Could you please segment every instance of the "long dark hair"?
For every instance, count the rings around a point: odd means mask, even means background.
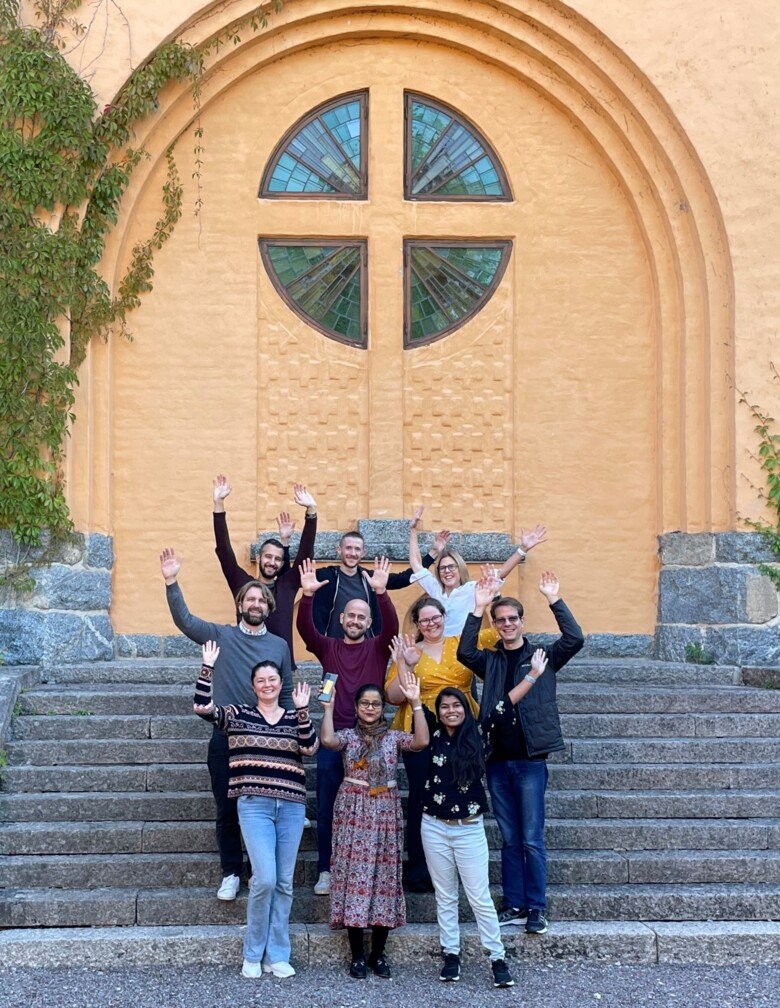
[[[446,731],[439,718],[440,703],[445,696],[457,699],[463,707],[465,715],[464,720],[452,736],[453,748],[451,762],[455,784],[460,787],[467,787],[482,777],[485,771],[485,762],[482,737],[470,706],[463,692],[455,687],[445,687],[438,695],[435,702],[436,716],[442,731]]]

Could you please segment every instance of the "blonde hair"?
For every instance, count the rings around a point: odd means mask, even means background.
[[[439,567],[442,560],[446,557],[452,558],[459,570],[461,585],[465,584],[470,580],[468,568],[461,554],[457,551],[447,546],[439,555],[435,563],[435,574],[440,584],[442,584],[441,578],[439,574]]]

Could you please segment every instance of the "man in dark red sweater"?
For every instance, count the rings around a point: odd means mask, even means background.
[[[334,714],[335,730],[354,727],[356,721],[355,696],[361,685],[372,684],[383,690],[391,640],[398,632],[398,618],[394,607],[387,594],[387,584],[390,573],[390,561],[386,558],[380,558],[370,576],[362,572],[366,585],[374,592],[381,615],[381,631],[377,637],[367,637],[372,623],[371,609],[367,601],[354,598],[348,601],[339,619],[344,633],[343,640],[325,636],[316,628],[313,618],[314,594],[327,583],[318,580],[315,564],[310,560],[303,560],[300,570],[300,580],[303,596],[299,604],[297,628],[308,649],[319,659],[325,673],[336,673],[338,677]],[[322,895],[329,893],[333,809],[337,792],[343,778],[342,753],[321,747],[317,753],[317,829],[319,878],[314,891]]]
[[[306,508],[304,525],[297,554],[291,566],[289,559],[289,541],[296,525],[288,513],[282,511],[277,520],[280,535],[279,539],[269,539],[261,544],[258,576],[239,567],[228,533],[224,501],[232,489],[225,475],[218,475],[213,482],[213,518],[217,557],[233,597],[245,583],[257,580],[268,586],[274,595],[276,605],[266,624],[269,631],[287,641],[292,658],[292,668],[295,669],[292,628],[294,602],[300,583],[298,569],[303,560],[312,559],[317,525],[317,502],[302,483],[294,483],[294,499],[297,504]]]

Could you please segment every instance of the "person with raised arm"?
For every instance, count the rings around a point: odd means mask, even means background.
[[[324,588],[325,582],[318,580],[315,564],[310,560],[303,561],[300,570],[302,594],[298,609],[297,628],[307,648],[321,663],[324,674],[332,673],[338,676],[338,699],[333,713],[337,730],[352,728],[355,722],[354,699],[360,687],[369,684],[382,688],[388,661],[390,641],[398,631],[398,617],[386,590],[390,569],[388,558],[379,558],[370,576],[364,571],[361,576],[369,590],[375,595],[382,618],[382,629],[377,637],[368,636],[372,626],[372,614],[368,602],[362,599],[351,599],[339,617],[344,633],[343,640],[327,636],[314,625],[313,608],[315,595]],[[314,889],[318,895],[329,893],[333,806],[343,775],[342,761],[339,754],[321,746],[317,756],[317,808],[318,880]]]
[[[430,740],[420,698],[419,682],[412,677],[403,686],[404,695],[414,711],[413,734],[390,729],[383,717],[384,696],[381,685],[366,683],[355,694],[350,727],[337,728],[334,723],[339,704],[340,682],[324,707],[321,735],[322,747],[343,756],[344,773],[333,812],[333,863],[330,891],[330,928],[347,927],[351,952],[350,977],[365,978],[369,968],[378,977],[389,978],[391,973],[384,953],[388,932],[406,923],[401,866],[403,842],[403,818],[396,777],[398,752],[424,749]],[[368,927],[372,930],[371,952],[366,962],[363,930]]]
[[[556,674],[584,645],[583,632],[559,594],[559,580],[552,571],[543,571],[538,588],[547,600],[562,635],[551,646],[541,649],[548,662],[545,676],[519,701],[512,699],[514,688],[533,675],[531,662],[538,649],[523,635],[523,605],[513,597],[494,597],[499,582],[492,578],[483,578],[476,584],[474,612],[466,620],[457,653],[458,660],[484,681],[479,722],[487,731],[487,779],[494,813],[504,842],[501,851],[503,898],[503,908],[499,916],[500,926],[519,925],[524,919],[527,933],[546,933],[546,850],[544,840],[544,801],[548,778],[547,755],[564,747],[556,694]],[[477,639],[486,607],[500,638],[494,650],[481,650]]]
[[[359,531],[351,531],[342,535],[338,549],[340,564],[318,568],[318,577],[324,584],[314,598],[313,621],[320,634],[341,639],[345,635],[341,616],[352,599],[364,600],[369,605],[372,623],[367,636],[373,636],[379,633],[382,627],[382,613],[376,597],[370,589],[370,578],[373,572],[360,566],[365,553],[365,540]],[[403,571],[389,574],[386,589],[390,591],[408,588],[414,571],[410,567]],[[420,569],[429,567],[446,544],[446,533],[439,533],[434,539],[433,545],[424,558],[418,556]]]
[[[270,660],[278,665],[281,675],[280,703],[286,710],[293,707],[291,657],[287,642],[267,631],[266,620],[276,604],[269,586],[257,581],[246,582],[236,593],[235,602],[238,623],[223,625],[205,621],[190,613],[177,580],[182,565],[173,549],[165,548],[160,556],[161,570],[166,586],[166,597],[174,623],[185,636],[201,645],[214,640],[219,647],[213,701],[221,706],[256,703],[250,679],[250,670],[263,660]],[[236,800],[229,797],[229,753],[227,736],[215,725],[209,744],[207,762],[216,808],[216,835],[223,877],[217,893],[219,900],[229,901],[236,899],[243,870],[243,855]]]
[[[258,979],[265,972],[283,978],[296,975],[290,961],[289,919],[293,896],[293,876],[304,823],[306,786],[302,755],[314,755],[319,745],[309,714],[310,687],[299,682],[292,692],[293,711],[279,705],[282,682],[281,670],[273,660],[262,660],[253,667],[249,678],[255,697],[255,704],[214,704],[212,683],[221,650],[214,641],[209,641],[202,647],[203,665],[196,687],[193,709],[196,714],[227,734],[229,753],[229,797],[237,802],[241,831],[254,868],[249,887],[242,976]]]
[[[300,585],[298,570],[303,560],[313,558],[317,523],[317,507],[315,499],[303,483],[295,483],[293,488],[294,502],[305,509],[305,517],[298,550],[291,566],[289,558],[289,544],[296,524],[288,512],[281,512],[277,518],[279,538],[270,538],[261,543],[257,576],[243,569],[238,563],[229,538],[224,500],[230,495],[232,488],[226,476],[221,474],[213,480],[213,520],[216,545],[215,550],[224,576],[233,595],[245,584],[251,581],[258,581],[269,588],[275,598],[275,608],[266,621],[269,631],[285,640],[290,648],[293,669],[295,669],[293,642],[293,614],[295,598]]]
[[[410,581],[417,584],[426,595],[441,602],[445,610],[444,635],[450,637],[460,635],[468,615],[474,608],[475,581],[469,579],[468,567],[460,553],[448,545],[439,552],[437,560],[430,569],[425,569],[420,554],[417,531],[424,509],[421,505],[415,513],[410,530],[410,566],[414,572]],[[533,548],[546,541],[547,531],[545,526],[538,524],[528,532],[521,529],[520,544],[498,570],[491,567],[482,568],[484,572],[498,579],[498,590],[510,572],[519,564],[525,562],[527,555]],[[451,532],[439,533],[449,540]]]

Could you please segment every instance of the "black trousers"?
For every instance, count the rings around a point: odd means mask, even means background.
[[[403,751],[402,758],[407,774],[409,785],[407,811],[407,844],[408,860],[406,872],[407,885],[432,887],[421,839],[421,826],[424,796],[424,788],[430,765],[430,755],[424,750],[419,752]]]
[[[228,798],[229,770],[228,759],[228,738],[220,729],[215,727],[209,744],[207,762],[216,809],[216,837],[223,876],[234,875],[241,877],[244,863],[241,834],[238,816],[237,800]]]

